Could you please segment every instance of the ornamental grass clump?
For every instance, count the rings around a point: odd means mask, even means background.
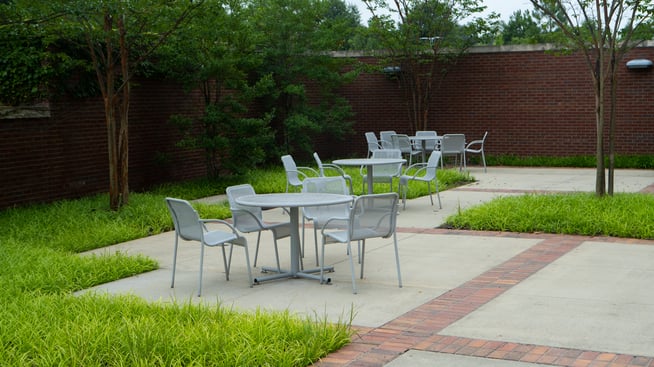
[[[649,194],[633,193],[622,193],[604,197],[598,197],[590,193],[576,193],[572,194],[560,194],[508,196],[499,198],[458,213],[448,218],[446,222],[448,226],[462,229],[519,232],[526,233],[539,232],[595,236],[610,236],[626,238],[654,239],[654,222],[650,219],[654,217],[654,196]]]

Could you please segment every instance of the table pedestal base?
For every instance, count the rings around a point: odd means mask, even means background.
[[[291,278],[303,278],[317,280],[321,280],[320,276],[312,273],[318,273],[322,270],[320,268],[308,269],[293,273],[292,271],[282,270],[279,274],[277,268],[266,267],[262,267],[262,272],[274,272],[278,274],[276,274],[254,278],[254,283],[258,284],[262,282],[280,279]],[[324,268],[324,272],[334,272],[334,266],[328,266]],[[330,283],[332,278],[325,278],[324,281],[326,283]]]

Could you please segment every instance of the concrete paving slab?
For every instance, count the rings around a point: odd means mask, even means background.
[[[651,290],[654,277],[654,247],[650,246],[613,243],[587,242],[458,322],[443,330],[443,334],[542,345],[546,345],[587,350],[598,350],[637,355],[652,355],[654,342],[654,294]]]
[[[331,321],[352,321],[356,326],[378,327],[503,262],[535,244],[539,240],[470,236],[458,236],[454,242],[450,236],[404,233],[398,235],[403,283],[403,288],[398,288],[392,239],[372,239],[366,244],[365,279],[358,279],[359,266],[355,264],[359,294],[353,294],[348,258],[344,246],[327,248],[326,263],[335,265],[335,271],[329,274],[332,280],[331,285],[321,285],[318,281],[302,279],[283,280],[267,282],[248,288],[243,252],[235,247],[230,282],[225,281],[220,249],[206,250],[203,294],[201,298],[196,297],[198,278],[198,247],[190,245],[180,247],[175,288],[171,290],[172,259],[171,255],[174,236],[168,233],[104,249],[109,252],[142,253],[158,260],[161,268],[152,272],[106,284],[87,290],[118,294],[132,293],[149,300],[167,302],[216,302],[243,310],[269,309],[274,310],[287,309],[299,315],[325,317]],[[271,246],[263,243],[260,255],[260,265],[271,265],[274,259]],[[313,249],[306,248],[305,267],[313,267]],[[284,267],[288,245],[280,240],[280,256]],[[248,234],[249,243],[253,245],[257,238]],[[256,276],[260,269],[253,269]]]
[[[474,177],[479,180],[469,187],[477,189],[519,190],[530,191],[564,191],[595,192],[596,169],[592,168],[538,168],[495,167],[487,173],[472,170]],[[650,170],[624,169],[615,171],[615,192],[637,192],[653,183],[654,173]]]
[[[385,365],[388,367],[450,367],[454,366],[459,367],[477,367],[481,366],[488,367],[544,367],[548,365],[502,360],[456,355],[452,354],[436,353],[412,350],[405,353],[396,359]]]

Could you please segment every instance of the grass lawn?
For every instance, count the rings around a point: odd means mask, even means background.
[[[460,212],[447,219],[446,226],[462,229],[519,232],[524,233],[539,232],[596,236],[610,236],[627,238],[654,239],[654,195],[638,193],[621,193],[600,198],[590,193],[575,193],[573,194],[555,194],[502,197]]]
[[[163,200],[168,195],[189,200],[223,193],[227,186],[247,181],[260,193],[285,191],[285,173],[280,170],[258,170],[246,177],[223,179],[219,181],[201,180],[189,183],[165,185],[146,193],[131,194],[130,204],[118,212],[108,211],[108,197],[104,195],[0,211],[0,227],[4,229],[0,241],[0,303],[0,366],[124,366],[180,365],[215,366],[306,366],[348,343],[352,332],[347,321],[333,324],[319,318],[300,318],[285,312],[240,312],[220,305],[211,307],[186,303],[171,305],[146,302],[134,296],[74,296],[72,292],[155,269],[159,266],[152,260],[141,256],[109,255],[80,257],[76,253],[172,230],[172,222]],[[196,204],[201,216],[207,218],[227,218],[231,216],[227,205]],[[472,178],[455,170],[438,171],[441,190]],[[418,183],[409,187],[408,197],[427,195],[426,186]],[[358,170],[347,170],[354,179],[355,191],[363,186]]]

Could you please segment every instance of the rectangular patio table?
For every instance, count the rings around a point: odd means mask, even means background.
[[[320,268],[306,270],[301,270],[300,257],[300,249],[301,245],[299,231],[299,208],[307,206],[322,206],[348,203],[353,201],[353,197],[349,195],[334,194],[326,193],[272,193],[268,194],[260,194],[243,196],[235,200],[239,205],[266,208],[284,207],[289,208],[290,224],[290,242],[291,268],[280,273],[264,277],[259,277],[254,279],[255,284],[265,281],[286,278],[307,278],[312,279],[323,280],[318,276],[311,273],[320,272]],[[277,272],[277,268],[262,268],[266,271],[272,271]],[[329,271],[333,271],[333,267],[324,268]],[[325,280],[329,283],[330,279]]]

